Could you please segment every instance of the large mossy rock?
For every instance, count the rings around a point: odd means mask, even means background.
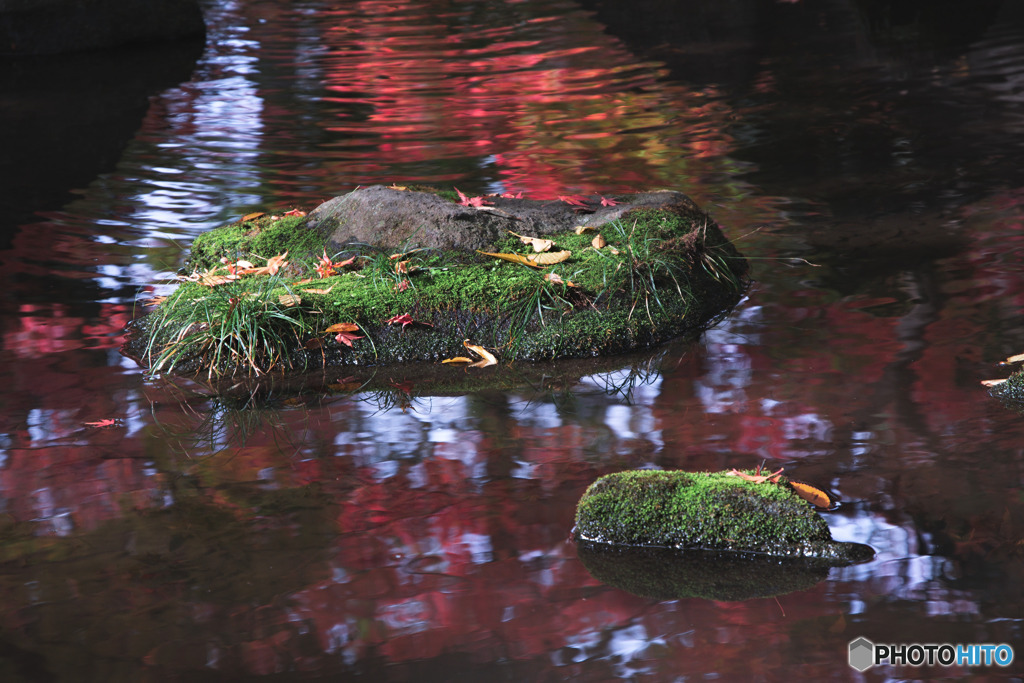
[[[126,353],[155,368],[230,374],[237,370],[259,373],[276,366],[297,369],[333,365],[381,365],[469,356],[464,341],[490,349],[500,362],[595,357],[640,350],[700,330],[738,301],[746,286],[747,263],[710,218],[683,194],[662,192],[545,201],[492,197],[481,207],[461,205],[454,192],[420,191],[374,186],[328,201],[307,215],[255,216],[203,233],[193,243],[189,268],[214,277],[228,274],[224,262],[248,261],[260,267],[272,256],[287,253],[288,264],[272,275],[256,275],[210,285],[188,280],[133,329]],[[536,254],[518,235],[550,239],[554,244],[542,257],[558,251],[563,260],[539,266],[496,258],[483,252],[506,254],[521,259]],[[324,255],[337,267],[325,277],[314,269]],[[346,323],[352,330],[339,337],[329,328]]]
[[[575,535],[578,540],[624,547],[654,547],[748,552],[783,557],[813,558],[843,564],[869,559],[873,552],[864,545],[834,541],[825,520],[781,478],[776,482],[755,483],[727,472],[711,473],[692,473],[680,471],[638,470],[606,475],[592,484],[578,502]]]

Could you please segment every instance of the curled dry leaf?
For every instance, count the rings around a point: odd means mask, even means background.
[[[997,386],[1007,381],[1006,379],[992,379],[990,380],[983,380],[980,382],[983,386],[991,388],[992,387]]]
[[[217,274],[212,270],[211,270],[199,275],[197,282],[202,285],[211,287],[221,285],[241,278],[241,276],[237,274]]]
[[[729,473],[730,475],[737,476],[747,481],[750,481],[754,483],[778,482],[780,476],[784,470],[784,468],[780,468],[779,470],[773,473],[761,475],[760,474],[750,475],[735,469],[732,469]],[[757,471],[761,471],[759,467]]]
[[[273,275],[277,273],[279,269],[284,268],[289,263],[285,260],[288,254],[287,251],[282,254],[277,255],[268,259],[266,268],[268,274]]]
[[[570,287],[579,287],[571,281],[564,280],[558,273],[551,272],[546,274],[545,274],[543,279],[554,284],[561,284]]]
[[[475,367],[485,367],[498,364],[497,358],[490,352],[482,346],[471,344],[469,339],[465,339],[463,344],[466,349],[479,356],[482,360],[472,365]]]
[[[301,297],[297,295],[290,294],[279,295],[278,299],[281,304],[286,307],[291,307],[299,305],[301,302]]]
[[[539,253],[548,251],[553,247],[554,243],[552,240],[542,238],[527,236],[509,231],[509,233],[519,238],[522,243],[531,245],[535,253]]]
[[[595,228],[591,226],[580,225],[575,227],[574,230],[575,234],[580,235],[586,232],[595,230]]]
[[[1024,354],[1019,354],[1008,357],[1002,364],[1013,364],[1020,363],[1024,362]]]
[[[473,363],[472,359],[462,356],[458,356],[452,358],[441,360],[442,364],[469,364]]]
[[[605,238],[602,235],[598,234],[592,239],[591,245],[596,249],[600,249],[607,245]]]

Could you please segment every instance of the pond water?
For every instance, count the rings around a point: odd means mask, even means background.
[[[862,635],[877,643],[1006,643],[1021,651],[1024,608],[1024,425],[1019,414],[989,397],[980,380],[1009,374],[997,362],[1024,349],[1024,10],[1012,0],[970,3],[819,0],[668,3],[651,0],[358,0],[210,0],[206,45],[149,48],[7,64],[0,99],[6,173],[0,222],[0,676],[6,681],[302,680],[327,675],[339,680],[811,680],[1023,677],[1024,662],[1003,667],[877,667],[859,675],[847,665],[848,642]],[[456,186],[466,193],[521,192],[530,199],[661,187],[682,190],[707,209],[752,262],[755,284],[736,310],[703,336],[546,385],[441,397],[396,380],[393,391],[349,394],[344,381],[252,404],[213,399],[202,385],[151,378],[118,353],[123,325],[140,310],[135,299],[168,289],[194,235],[251,211],[301,210],[362,185],[395,182]],[[845,504],[825,516],[836,538],[870,544],[878,554],[796,592],[745,601],[638,595],[595,579],[568,538],[578,497],[601,474],[630,468],[745,469],[762,464],[839,492]]]

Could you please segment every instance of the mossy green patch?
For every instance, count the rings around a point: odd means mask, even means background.
[[[575,535],[582,540],[621,546],[685,548],[755,552],[779,556],[839,559],[845,557],[849,544],[834,543],[825,520],[783,483],[754,483],[729,473],[692,473],[677,471],[639,470],[606,475],[590,486],[578,503]]]
[[[125,351],[150,366],[160,358],[180,369],[204,369],[214,374],[239,370],[261,373],[275,366],[298,368],[325,364],[366,365],[439,360],[466,353],[464,339],[494,350],[500,361],[590,357],[646,348],[699,329],[737,301],[746,285],[746,262],[716,227],[700,212],[635,209],[596,231],[550,234],[555,250],[572,252],[566,261],[539,269],[473,252],[416,249],[412,244],[390,253],[365,245],[346,245],[342,252],[326,254],[333,263],[348,262],[326,278],[315,269],[327,243],[325,236],[303,226],[301,217],[261,217],[224,226],[197,237],[189,261],[196,272],[226,274],[228,263],[243,259],[261,267],[268,258],[287,252],[289,265],[273,276],[250,275],[236,282],[208,287],[188,282],[137,327]],[[192,334],[233,332],[238,326],[256,343],[217,346]],[[497,252],[530,255],[533,249],[512,234],[492,247]],[[357,338],[340,339],[325,330],[338,323],[358,324]],[[412,324],[395,324],[394,317],[411,315]],[[240,311],[255,317],[255,321],[238,321]],[[257,333],[263,323],[273,326],[269,334]],[[604,238],[605,246],[592,243],[598,233]]]

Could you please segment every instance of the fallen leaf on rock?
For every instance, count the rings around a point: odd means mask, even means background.
[[[519,199],[523,198],[523,194],[521,190],[520,192],[514,194],[510,192],[503,193],[499,196],[503,197],[501,198]]]
[[[287,251],[282,254],[277,255],[268,259],[266,268],[268,273],[272,275],[276,274],[280,268],[287,266],[289,264],[285,260],[288,254]]]
[[[284,216],[297,216],[301,217],[307,215],[306,212],[298,209],[293,209],[284,213]]]
[[[471,344],[469,339],[465,339],[463,343],[464,347],[473,353],[479,356],[482,360],[472,364],[475,367],[485,367],[498,364],[497,358],[485,348],[479,345]]]
[[[386,321],[388,325],[401,324],[404,328],[411,324],[419,324],[432,327],[432,323],[418,322],[413,320],[410,314],[407,313],[394,316]]]
[[[306,349],[310,350],[322,348],[323,344],[323,340],[319,337],[315,337],[306,341],[303,345]]]
[[[323,333],[351,332],[358,331],[360,328],[358,324],[345,322],[347,323],[337,323],[330,326]]]
[[[612,199],[608,199],[602,196],[601,199],[601,205],[606,207],[610,206],[614,206],[620,203]]]
[[[363,336],[357,335],[350,332],[343,332],[336,333],[335,340],[350,347],[354,347],[352,341],[363,338]]]
[[[750,481],[756,483],[764,483],[769,481],[773,482],[777,482],[784,468],[781,468],[777,471],[771,474],[759,475],[761,474],[750,475],[735,469],[732,469],[729,473],[730,475],[737,476],[747,481]],[[758,468],[758,472],[760,472],[760,468]]]
[[[586,207],[586,204],[582,201],[586,198],[576,195],[571,195],[567,196],[558,196],[558,199],[567,204],[578,207]]]
[[[554,244],[553,240],[541,238],[521,235],[511,231],[507,231],[511,234],[519,238],[522,243],[531,245],[536,253],[545,252],[551,249]]]
[[[407,186],[402,186],[395,184],[390,185],[387,189],[390,189],[400,191],[407,191]]]
[[[470,198],[468,197],[456,188],[455,189],[460,199],[460,205],[466,206],[479,207],[492,204],[492,202],[488,202],[482,197],[478,196]]]
[[[569,287],[579,287],[571,281],[564,280],[558,273],[551,272],[544,275],[543,279],[554,284],[562,284]]]

